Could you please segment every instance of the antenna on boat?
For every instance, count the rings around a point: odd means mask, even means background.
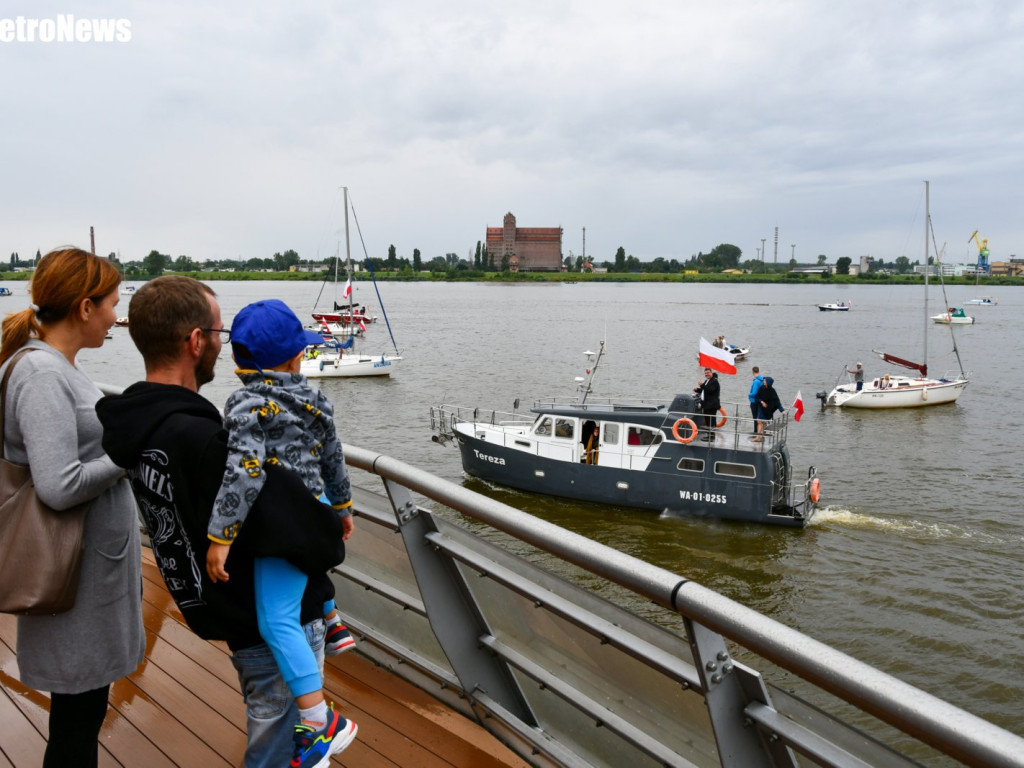
[[[588,375],[585,380],[583,377],[575,377],[578,387],[579,394],[578,401],[580,405],[585,404],[586,399],[592,390],[591,385],[593,378],[596,373],[598,366],[605,349],[605,341],[603,338],[599,343],[599,349],[596,353],[592,351],[588,350],[583,353],[591,363],[590,367],[585,371]]]

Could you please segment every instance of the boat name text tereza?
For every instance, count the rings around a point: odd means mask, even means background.
[[[811,520],[820,497],[820,484],[814,466],[795,478],[786,442],[790,414],[782,413],[758,441],[748,403],[725,403],[707,430],[693,394],[676,394],[670,402],[647,399],[589,398],[589,378],[576,398],[539,400],[529,412],[503,413],[445,404],[430,408],[433,441],[443,444],[454,442],[459,446],[464,472],[489,482],[545,495],[691,516],[802,527]],[[591,379],[598,365],[589,369]]]

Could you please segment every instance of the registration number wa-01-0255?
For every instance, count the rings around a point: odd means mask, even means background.
[[[722,504],[727,504],[727,498],[725,494],[715,494],[699,492],[695,492],[680,490],[680,499],[691,501]]]

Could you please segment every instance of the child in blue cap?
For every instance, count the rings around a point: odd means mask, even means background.
[[[249,304],[237,314],[230,329],[233,354],[243,386],[226,400],[224,424],[228,431],[228,461],[210,520],[207,570],[213,582],[229,579],[225,567],[230,548],[265,482],[264,465],[278,464],[301,475],[310,491],[327,499],[324,513],[344,515],[345,539],[351,532],[351,485],[334,425],[332,403],[299,372],[306,346],[324,343],[319,335],[303,328],[296,314],[282,301],[274,299]],[[284,678],[299,707],[300,723],[296,725],[295,753],[290,765],[296,768],[327,765],[332,755],[344,750],[355,737],[358,727],[328,707],[323,695],[320,667],[298,619],[307,575],[281,558],[257,558],[254,565],[257,617],[262,636],[271,649]],[[339,618],[333,600],[323,607],[328,627],[324,651],[332,656],[351,648],[355,643]]]

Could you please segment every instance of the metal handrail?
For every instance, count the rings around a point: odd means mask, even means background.
[[[344,446],[347,463],[431,499],[517,539],[630,590],[750,650],[769,661],[950,756],[971,766],[1024,766],[1024,739],[1003,729],[679,575],[640,560],[385,455],[354,446]]]

